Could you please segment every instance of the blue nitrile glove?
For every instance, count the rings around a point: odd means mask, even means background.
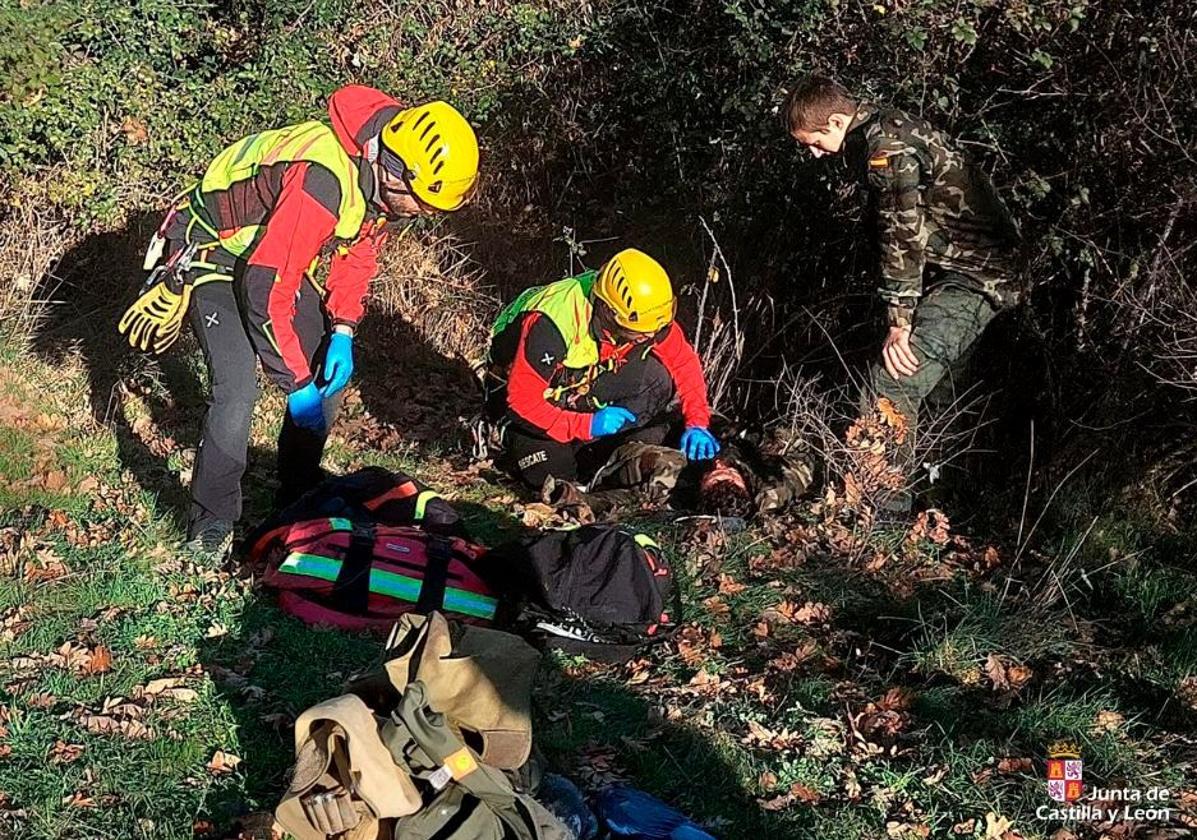
[[[353,335],[337,331],[331,337],[326,351],[322,373],[326,382],[320,390],[325,398],[330,398],[342,390],[349,381],[354,370],[353,349]]]
[[[301,428],[316,431],[325,431],[325,417],[323,407],[323,396],[314,381],[304,387],[291,393],[287,399],[288,410],[295,424]]]
[[[636,422],[636,416],[626,409],[618,406],[607,406],[594,413],[592,417],[590,428],[591,436],[596,438],[617,433],[625,427]]]
[[[680,448],[689,460],[707,460],[715,457],[719,452],[721,447],[716,439],[706,427],[688,427],[682,436]]]

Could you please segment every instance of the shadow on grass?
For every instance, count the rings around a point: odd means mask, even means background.
[[[188,327],[177,345],[158,357],[133,351],[115,327],[144,277],[141,266],[147,241],[159,221],[158,213],[142,212],[121,230],[91,235],[67,252],[41,283],[42,294],[53,301],[32,339],[35,355],[50,364],[63,365],[77,356],[86,370],[88,408],[93,417],[113,430],[121,466],[131,472],[144,490],[154,494],[181,527],[185,521],[189,492],[167,461],[174,450],[196,447],[208,392],[198,373],[203,367]],[[481,399],[476,380],[463,360],[449,358],[433,349],[420,334],[401,318],[374,314],[364,320],[360,335],[355,379],[369,412],[395,429],[402,443],[415,443],[419,452],[469,451],[466,418],[479,409]],[[262,493],[276,486],[273,449],[252,448],[244,488],[247,518],[264,515],[269,506]],[[121,402],[129,386],[144,403],[159,440],[157,447],[137,424],[127,420]]]
[[[132,299],[145,274],[140,270],[147,242],[160,219],[155,212],[139,212],[123,229],[89,236],[67,252],[41,282],[42,295],[52,301],[33,338],[33,351],[49,364],[64,364],[77,352],[86,369],[89,409],[94,419],[112,428],[122,466],[131,471],[142,488],[155,494],[182,524],[187,495],[164,455],[155,453],[125,418],[121,405],[121,385],[134,376],[147,386],[141,390],[153,424],[183,446],[195,446],[198,426],[187,419],[203,405],[203,386],[178,349],[154,358],[133,351],[115,329],[121,314]]]
[[[469,452],[469,418],[481,411],[482,396],[479,383],[465,360],[447,356],[437,350],[407,321],[396,315],[370,313],[362,322],[356,342],[360,349],[356,357],[355,377],[365,408],[376,418],[391,426],[404,444],[414,443],[419,453]]]

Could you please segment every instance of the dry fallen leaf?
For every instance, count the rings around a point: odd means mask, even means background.
[[[986,814],[986,821],[985,840],[1001,840],[1007,831],[1011,829],[1013,822],[1008,818],[1001,816],[991,811]]]
[[[523,506],[521,521],[525,526],[534,528],[543,527],[549,523],[556,515],[556,510],[550,505],[538,502],[532,502]]]
[[[747,586],[735,580],[726,574],[720,574],[719,579],[719,590],[720,594],[732,596],[740,593],[747,589]]]
[[[798,622],[806,625],[821,624],[826,624],[830,620],[831,610],[825,604],[808,601],[794,613],[794,619]]]
[[[884,424],[892,429],[897,442],[902,443],[905,439],[907,432],[907,420],[904,414],[888,398],[882,397],[877,400],[877,407]]]
[[[888,690],[877,703],[878,707],[883,710],[902,711],[909,709],[913,703],[916,694],[911,689],[902,687],[895,687]]]
[[[63,806],[78,808],[92,808],[96,807],[96,802],[94,798],[87,795],[80,791],[77,791],[70,796],[62,799]]]
[[[57,492],[66,488],[69,482],[66,473],[60,470],[55,470],[45,475],[42,479],[41,483],[46,490],[52,492]]]
[[[88,663],[84,669],[84,673],[92,675],[106,673],[111,669],[112,663],[111,653],[107,647],[100,645],[92,650]]]
[[[26,704],[33,708],[48,709],[55,705],[57,699],[55,695],[48,693],[35,693],[30,695],[26,699]]]
[[[153,738],[153,731],[139,720],[131,719],[122,720],[109,715],[96,715],[88,714],[83,716],[81,720],[85,728],[93,734],[116,734],[134,740]]]
[[[141,145],[147,142],[149,138],[148,129],[144,121],[132,116],[126,116],[122,122],[121,129],[130,145]]]
[[[241,762],[241,758],[232,753],[228,753],[222,750],[217,750],[207,765],[207,769],[214,775],[226,775],[232,773]]]
[[[1006,669],[1006,674],[1007,680],[1012,688],[1019,689],[1029,681],[1033,676],[1033,670],[1025,665],[1015,664]]]
[[[1007,757],[999,760],[997,766],[997,772],[1008,775],[1026,773],[1031,773],[1033,769],[1033,763],[1030,758],[1020,757]]]
[[[51,764],[68,764],[77,760],[82,754],[84,750],[83,745],[77,744],[69,744],[59,738],[49,752],[48,758]]]
[[[726,617],[730,612],[730,607],[722,601],[721,596],[715,595],[703,600],[703,604],[715,617]]]
[[[987,658],[984,667],[986,675],[989,677],[995,689],[1001,691],[1009,690],[1010,686],[1005,667],[1000,658],[995,653],[990,653]]]
[[[1121,728],[1125,721],[1125,716],[1116,711],[1110,710],[1100,710],[1096,716],[1092,727],[1094,732],[1098,734],[1116,731]]]
[[[93,476],[87,476],[76,487],[77,492],[84,494],[90,494],[99,489],[99,481]]]
[[[815,790],[805,785],[796,782],[791,787],[789,793],[796,800],[808,804],[813,804],[818,802],[821,798],[820,794]]]

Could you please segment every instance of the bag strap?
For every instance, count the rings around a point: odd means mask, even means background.
[[[375,530],[372,522],[354,522],[348,548],[333,586],[331,601],[339,609],[346,612],[363,615],[368,612],[370,588],[370,576],[374,558]]]
[[[453,547],[450,541],[440,536],[429,535],[427,546],[428,561],[424,573],[423,581],[414,611],[426,614],[443,608],[449,568],[453,553]]]
[[[383,724],[380,734],[397,764],[409,767],[413,775],[423,778],[439,791],[452,781],[489,808],[508,830],[513,840],[542,840],[537,824],[508,781],[499,771],[482,763],[451,729],[444,715],[433,712],[427,704],[426,687],[418,679],[410,684],[390,720]],[[429,774],[427,767],[411,766],[413,757],[418,765],[427,761],[438,768]]]

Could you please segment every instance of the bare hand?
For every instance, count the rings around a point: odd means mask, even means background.
[[[882,348],[882,356],[885,369],[895,379],[916,374],[920,364],[910,344],[910,339],[912,330],[910,326],[896,326],[890,328]]]

